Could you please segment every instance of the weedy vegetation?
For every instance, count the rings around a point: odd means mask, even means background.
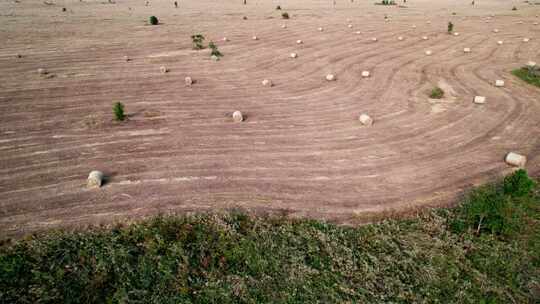
[[[444,92],[441,88],[437,87],[436,87],[432,89],[429,95],[430,98],[435,99],[442,99],[440,98],[444,97]]]
[[[116,121],[123,121],[127,118],[126,117],[124,110],[124,105],[120,102],[116,102],[113,106],[113,111]]]
[[[540,197],[538,185],[521,169],[503,180],[471,190],[456,208],[425,211],[410,219],[391,219],[360,227],[346,227],[313,220],[298,220],[276,217],[256,217],[237,212],[220,215],[179,216],[159,217],[134,224],[78,231],[52,231],[14,241],[5,241],[0,248],[0,303],[332,303],[538,303],[540,296]]]
[[[199,34],[196,34],[191,36],[193,47],[193,49],[198,50],[203,49],[204,47],[204,42],[205,38],[203,35]]]
[[[514,75],[526,82],[535,86],[540,87],[540,67],[536,66],[532,66],[534,67],[521,67],[523,68],[513,70],[512,73]]]

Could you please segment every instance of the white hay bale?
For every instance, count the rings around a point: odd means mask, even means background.
[[[303,41],[301,40],[297,40],[296,43],[299,44],[303,44]]]
[[[386,18],[385,21],[386,22],[390,22],[390,18]]]
[[[226,37],[223,37],[222,41],[226,42],[230,40]]]
[[[464,50],[464,53],[470,53],[471,51],[471,49],[469,48],[464,48],[463,52]]]
[[[370,72],[368,71],[362,71],[361,76],[364,78],[370,77]]]
[[[426,50],[425,53],[425,55],[429,56],[432,55],[432,51],[430,50]]]
[[[359,120],[363,125],[367,126],[371,126],[373,123],[373,119],[368,115],[364,113],[363,113],[359,115]]]
[[[415,29],[418,27],[416,25],[412,25],[412,28]]]
[[[234,113],[233,111],[232,117],[234,122],[242,122],[243,120],[243,116],[241,112],[239,111],[235,111]]]
[[[523,38],[523,42],[528,42],[531,40],[528,38]]]
[[[459,32],[454,32],[453,36],[454,35],[455,36],[459,36],[460,35]]]
[[[400,41],[403,41],[405,39],[401,36],[400,35],[397,39]]]
[[[475,96],[473,102],[476,104],[484,104],[486,101],[486,97],[482,96]]]
[[[87,187],[90,188],[98,188],[102,186],[104,176],[102,172],[95,170],[93,171],[91,171],[88,177],[87,182]]]
[[[294,52],[290,54],[290,57],[293,58],[297,58],[298,57],[297,53],[294,53]]]
[[[273,86],[273,82],[272,81],[268,79],[264,79],[262,82],[262,85],[266,87],[271,87]]]
[[[356,31],[355,34],[360,35],[362,33],[360,31]]]
[[[160,72],[163,73],[167,73],[169,71],[165,66],[161,66],[160,68]]]
[[[253,35],[252,40],[258,40],[258,37],[256,36],[254,36]]]
[[[498,33],[499,31],[499,29],[494,29],[493,31],[494,33]]]
[[[495,86],[498,87],[504,87],[505,83],[504,80],[496,80],[495,82]]]
[[[336,79],[335,75],[333,74],[327,74],[325,78],[326,78],[327,81],[335,81]]]
[[[283,24],[281,27],[284,29],[287,28],[287,25]]]
[[[538,22],[534,22],[533,25],[535,25],[535,26],[540,24]]]
[[[525,167],[527,160],[526,156],[518,154],[519,153],[510,152],[506,155],[505,160],[505,162],[510,165],[512,166],[521,167],[521,168]]]
[[[498,41],[497,42],[498,45],[503,45],[503,41],[500,40]]]
[[[352,28],[354,26],[352,24],[348,24],[348,28]]]
[[[126,56],[123,57],[124,61],[129,62],[131,60],[130,57],[126,55]]]
[[[424,40],[428,40],[428,37],[427,36],[423,36],[422,39]]]
[[[376,42],[379,40],[375,37],[374,37],[370,39],[372,40],[370,41]]]
[[[42,68],[38,68],[37,72],[38,72],[39,75],[44,75],[48,74],[48,71],[46,69]]]
[[[527,67],[530,68],[534,68],[537,64],[536,62],[532,61],[528,61],[526,64]]]
[[[186,78],[185,76],[185,84],[186,86],[191,87],[193,83],[193,81],[191,77],[187,76]]]
[[[427,20],[429,21],[426,21],[427,24],[431,24],[431,21]]]
[[[324,30],[323,27],[320,27],[319,26],[318,31],[322,32]]]

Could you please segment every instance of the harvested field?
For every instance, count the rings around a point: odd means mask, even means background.
[[[407,7],[374,5],[372,1],[324,1],[291,0],[286,2],[240,1],[181,0],[176,10],[172,1],[116,1],[58,1],[49,6],[40,1],[0,2],[0,69],[0,235],[15,235],[53,227],[95,224],[162,213],[244,208],[251,211],[282,213],[290,216],[321,218],[347,224],[361,223],[387,212],[406,212],[420,207],[449,205],[467,188],[513,170],[503,160],[510,150],[527,157],[526,169],[533,175],[540,173],[540,89],[522,81],[509,73],[529,61],[540,62],[540,45],[539,6],[500,0],[486,0],[472,8],[469,1],[407,1]],[[190,36],[199,33],[216,43],[224,57],[212,62],[209,50],[193,50]],[[85,187],[91,170],[103,171],[108,179],[99,190]],[[114,122],[112,103],[123,102],[129,119],[125,122]],[[357,120],[360,113],[369,113],[377,122],[367,129]],[[437,85],[446,91],[444,99],[430,100],[428,91]],[[235,110],[242,111],[244,122],[235,124],[230,117]],[[447,23],[451,20],[459,36],[447,34]],[[486,104],[473,104],[473,96],[486,96]],[[160,25],[146,25],[151,14],[159,18]],[[273,87],[260,86],[263,79],[272,79]],[[278,4],[291,16],[283,21]],[[325,81],[326,74],[335,74],[336,81]],[[495,80],[504,80],[505,87],[494,87]],[[192,86],[185,85],[187,75],[195,80]],[[292,61],[288,56],[292,52],[302,54]],[[371,71],[370,78],[361,78],[362,71]],[[160,73],[160,66],[168,67],[169,73]],[[465,55],[464,48],[475,50]],[[40,67],[48,73],[40,76]]]

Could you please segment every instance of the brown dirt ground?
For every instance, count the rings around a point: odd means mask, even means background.
[[[295,217],[315,217],[347,224],[361,223],[371,216],[423,207],[448,205],[472,185],[490,180],[511,170],[502,159],[511,150],[528,156],[527,169],[535,175],[540,171],[540,90],[515,78],[508,72],[530,60],[540,62],[540,19],[540,6],[502,0],[483,0],[473,8],[468,1],[442,0],[408,0],[406,8],[377,6],[371,1],[309,1],[305,0],[269,1],[239,1],[179,0],[179,8],[174,10],[173,1],[124,1],[54,1],[52,6],[36,0],[0,1],[0,234],[8,236],[50,228],[104,223],[162,213],[242,208],[248,211],[282,213]],[[190,35],[199,33],[216,42],[224,56],[218,63],[210,60],[208,51],[192,51]],[[89,171],[102,170],[110,177],[104,188],[91,190],[84,188]],[[123,101],[130,116],[126,123],[112,122],[112,103]],[[444,100],[428,100],[428,91],[437,84],[448,92]],[[376,120],[372,127],[362,127],[356,117],[364,111]],[[244,123],[234,124],[229,114],[238,109],[248,116]],[[283,21],[275,6],[280,4],[292,17]],[[487,103],[479,106],[471,102],[475,95],[487,96]],[[149,15],[157,15],[162,25],[146,26]],[[447,35],[446,26],[451,19],[459,36]],[[183,84],[186,75],[197,81],[190,89]],[[493,84],[496,79],[505,79],[506,87],[497,89]],[[38,76],[37,68],[47,68],[51,77]],[[266,77],[276,84],[270,89],[260,84]],[[327,73],[335,73],[337,82],[324,81]],[[362,70],[372,71],[369,79],[359,77]],[[298,59],[289,58],[290,52],[298,52]],[[171,72],[160,74],[162,64]],[[464,46],[473,49],[470,54],[463,53]],[[522,42],[523,37],[531,37],[529,44]],[[432,49],[432,57],[423,53]],[[125,54],[133,61],[123,61]]]

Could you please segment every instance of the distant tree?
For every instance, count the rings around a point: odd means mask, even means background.
[[[118,121],[124,121],[126,117],[125,113],[124,112],[124,105],[120,102],[116,102],[113,107],[113,111],[115,116],[115,119]]]

